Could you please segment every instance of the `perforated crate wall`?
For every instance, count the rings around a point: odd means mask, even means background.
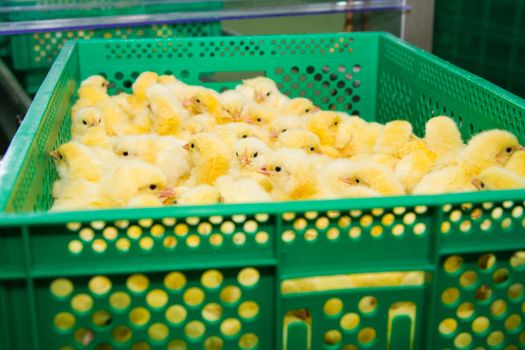
[[[129,91],[133,80],[146,67],[159,73],[172,73],[189,83],[199,83],[218,90],[235,86],[242,77],[265,73],[291,96],[306,96],[323,108],[357,112],[368,120],[409,119],[420,135],[425,121],[437,114],[448,114],[456,120],[466,138],[479,130],[501,126],[515,132],[523,140],[525,102],[514,96],[389,35],[375,33],[339,34],[196,39],[69,42],[55,63],[3,162],[10,170],[0,180],[0,206],[7,212],[0,216],[0,348],[5,349],[66,349],[86,347],[96,349],[336,349],[520,349],[525,347],[524,304],[525,242],[524,191],[466,193],[440,196],[420,196],[302,202],[108,210],[65,213],[43,213],[51,204],[50,190],[56,174],[47,153],[69,138],[69,112],[80,81],[91,74],[104,74],[111,82],[110,92]],[[344,282],[365,274],[383,277],[362,284]],[[402,271],[418,277],[405,282],[392,282]],[[326,281],[338,281],[328,289]]]

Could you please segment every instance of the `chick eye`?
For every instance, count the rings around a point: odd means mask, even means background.
[[[268,98],[271,94],[271,92],[267,92],[266,95]]]
[[[275,166],[275,171],[278,172],[282,171],[281,170],[281,167],[277,166],[276,168]]]
[[[355,181],[355,183],[359,184],[361,182],[360,179],[356,178]]]
[[[308,108],[304,110],[306,111],[304,112],[309,113],[310,109]]]
[[[158,187],[156,185],[152,184],[149,186],[150,190],[154,190]]]
[[[253,158],[257,158],[258,154],[258,152],[255,152],[253,156]]]
[[[263,120],[261,118],[257,118],[256,120],[257,122],[261,122]]]
[[[481,188],[485,188],[485,184],[482,182],[480,182],[480,186]]]
[[[241,136],[243,137],[241,138],[246,138],[249,136],[245,134]]]
[[[315,151],[315,148],[314,147],[310,147],[310,151],[313,151],[311,152]]]
[[[87,125],[87,122],[84,120],[82,121],[83,125]]]
[[[61,161],[63,158],[63,157],[59,152],[58,156]]]
[[[283,133],[287,131],[287,129],[283,129],[282,132]]]
[[[334,121],[334,126],[336,126],[340,123],[336,121],[335,123]]]
[[[101,119],[99,119],[98,121],[99,125],[101,123]]]
[[[130,154],[126,151],[122,153],[124,157],[125,155],[126,157]]]
[[[192,149],[196,147],[195,146],[194,143],[191,143],[190,145],[190,149],[191,147]]]
[[[197,104],[198,103],[201,103],[200,99],[196,99]]]
[[[240,156],[239,155],[238,152],[235,153],[236,157]]]
[[[512,153],[513,149],[512,147],[507,147],[506,150],[507,153]]]

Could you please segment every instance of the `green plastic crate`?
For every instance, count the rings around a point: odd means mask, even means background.
[[[488,0],[484,1],[470,0],[436,0],[435,11],[433,53],[487,79],[521,96],[525,96],[525,0]]]
[[[277,81],[282,91],[292,96],[306,96],[324,108],[359,112],[364,118],[383,122],[400,117],[410,120],[420,136],[426,120],[439,113],[454,116],[465,138],[480,130],[498,127],[514,131],[523,142],[525,101],[487,82],[387,34],[377,33],[335,34],[151,40],[99,40],[68,42],[54,64],[2,163],[0,183],[0,279],[0,348],[5,349],[106,349],[218,349],[238,349],[249,344],[258,349],[282,349],[286,337],[288,349],[436,349],[471,348],[520,349],[525,347],[524,316],[525,265],[516,264],[518,251],[525,251],[524,190],[438,195],[275,203],[44,213],[51,204],[51,186],[57,175],[48,153],[70,138],[70,109],[80,82],[90,75],[104,73],[112,83],[111,92],[129,91],[132,79],[145,69],[172,73],[189,83],[202,84],[218,90],[235,86],[242,77],[261,73]],[[425,271],[425,284],[399,287],[385,286],[282,294],[281,282],[300,277],[392,271]],[[393,305],[415,305],[415,318],[391,313]],[[294,322],[283,328],[285,315],[297,309],[308,322]]]

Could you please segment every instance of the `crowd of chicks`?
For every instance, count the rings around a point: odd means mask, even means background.
[[[435,117],[426,122],[424,138],[417,138],[409,121],[395,120],[383,125],[341,112],[321,110],[307,98],[290,98],[282,94],[272,79],[260,77],[245,80],[234,89],[219,93],[205,87],[188,85],[171,75],[159,75],[153,72],[144,72],[134,81],[131,94],[108,95],[108,82],[103,76],[91,76],[81,83],[77,100],[72,109],[71,141],[60,146],[50,154],[55,159],[59,178],[53,186],[54,210],[95,208],[160,206],[165,205],[258,202],[291,200],[366,197],[412,194],[426,194],[525,187],[525,152],[513,133],[497,129],[479,133],[465,143],[453,119],[443,116]]]

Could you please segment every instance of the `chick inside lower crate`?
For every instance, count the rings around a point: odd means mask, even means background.
[[[59,177],[53,187],[53,210],[198,204],[260,202],[291,200],[368,197],[525,188],[525,154],[515,135],[505,130],[488,130],[464,141],[454,120],[446,116],[435,117],[426,122],[424,137],[417,137],[410,122],[396,119],[385,124],[366,121],[358,116],[335,110],[324,110],[305,97],[290,98],[279,91],[277,84],[269,78],[257,77],[244,80],[233,89],[220,92],[200,86],[187,84],[172,75],[159,75],[153,72],[143,72],[132,85],[132,94],[107,95],[109,82],[102,76],[92,76],[83,81],[78,91],[78,98],[72,109],[71,140],[50,154],[55,158]]]

